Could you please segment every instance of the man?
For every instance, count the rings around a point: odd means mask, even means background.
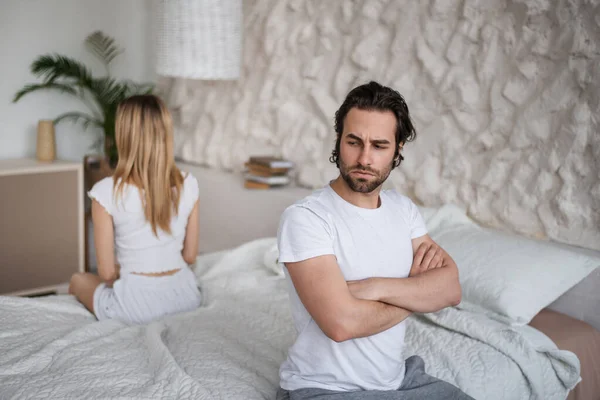
[[[469,399],[458,388],[425,374],[422,359],[414,356],[405,361],[403,355],[406,318],[413,312],[433,312],[459,303],[461,298],[457,267],[449,255],[429,237],[421,215],[411,200],[393,191],[381,191],[382,184],[403,159],[401,152],[405,143],[416,138],[406,102],[398,92],[373,81],[351,90],[335,116],[336,144],[330,159],[340,170],[339,177],[326,186],[288,208],[282,215],[278,235],[279,261],[284,263],[289,286],[292,314],[298,336],[280,370],[280,389],[276,398],[298,400],[317,398],[324,400],[350,399]]]

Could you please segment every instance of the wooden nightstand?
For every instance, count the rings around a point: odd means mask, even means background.
[[[99,181],[105,178],[113,175],[114,171],[109,165],[105,157],[101,155],[86,155],[83,162],[84,172],[84,184],[85,188],[84,199],[85,248],[85,271],[90,272],[90,262],[91,246],[94,246],[90,242],[90,225],[92,224],[91,207],[91,201],[87,195],[87,192]]]
[[[74,272],[84,272],[84,238],[83,167],[82,163],[58,161],[50,162],[40,162],[33,159],[18,159],[14,160],[0,160],[0,295],[28,295],[55,292],[68,281]]]

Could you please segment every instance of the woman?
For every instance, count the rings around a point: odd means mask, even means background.
[[[173,132],[171,115],[159,97],[151,95],[137,95],[124,100],[118,107],[116,117],[116,142],[119,159],[114,175],[97,182],[88,194],[92,201],[92,216],[99,277],[89,273],[75,273],[70,282],[69,291],[100,320],[115,319],[130,323],[145,323],[166,315],[195,309],[201,304],[201,294],[189,265],[195,261],[198,248],[198,182],[191,174],[183,174],[175,165],[173,153]]]

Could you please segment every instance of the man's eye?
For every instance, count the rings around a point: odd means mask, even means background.
[[[353,146],[357,144],[357,142],[353,141],[348,142],[348,144],[352,146]]]

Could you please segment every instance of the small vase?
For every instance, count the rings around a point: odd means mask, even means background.
[[[54,125],[52,120],[39,120],[37,130],[36,155],[37,160],[47,162],[55,160],[56,156],[56,146]]]

